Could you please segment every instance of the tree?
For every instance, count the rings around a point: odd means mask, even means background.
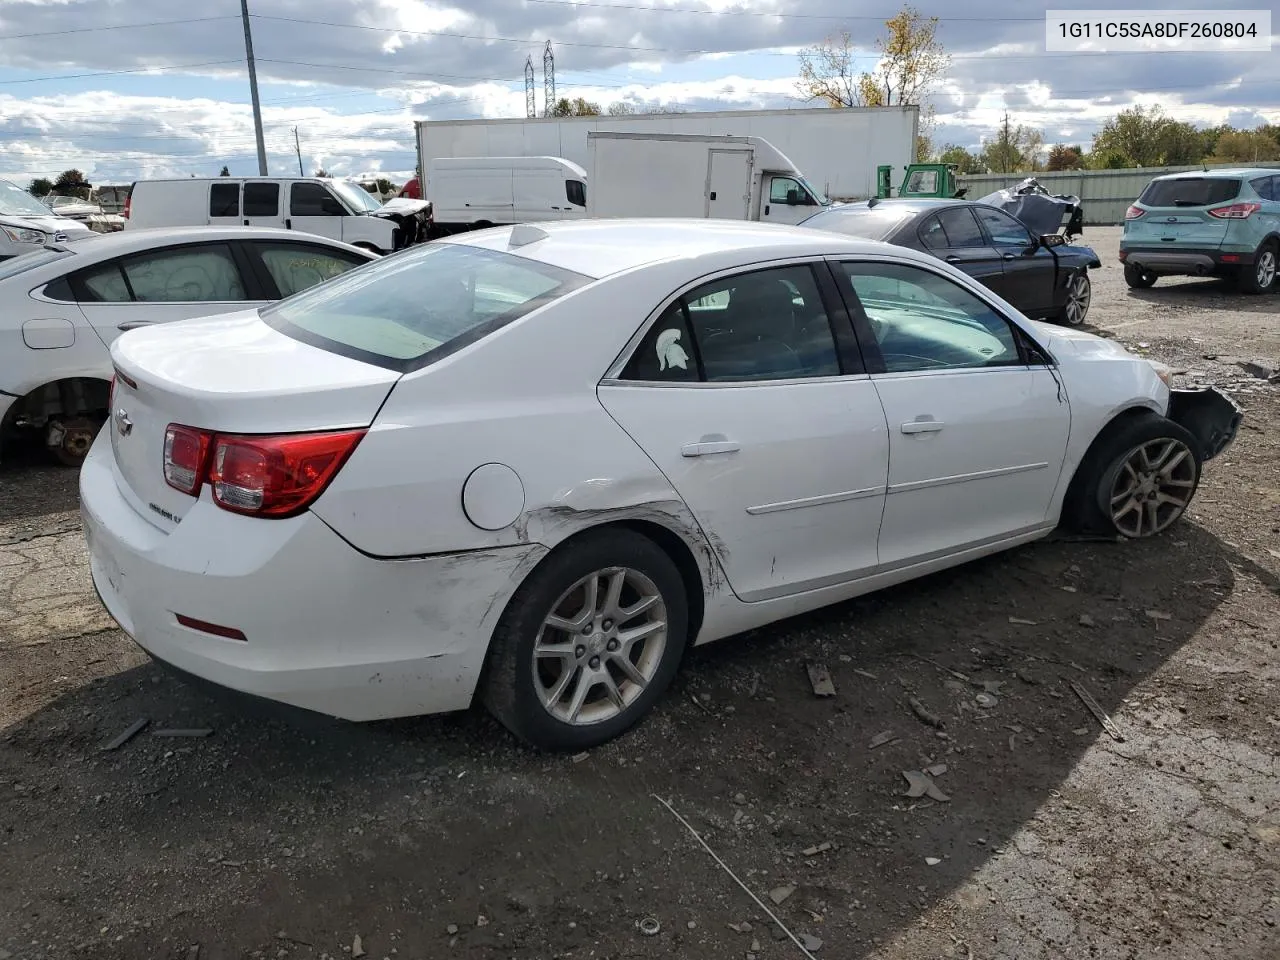
[[[31,181],[29,185],[28,190],[33,196],[40,197],[48,196],[52,191],[54,185],[53,182],[46,178],[36,178]]]
[[[624,101],[616,101],[608,107],[608,115],[613,116],[622,116],[633,115],[638,112],[634,104]]]
[[[837,35],[830,36],[821,44],[800,52],[800,77],[798,83],[799,91],[807,101],[821,100],[831,107],[855,107],[864,105],[859,78],[853,68],[856,55],[850,33],[846,30]]]
[[[1084,168],[1084,159],[1082,147],[1076,145],[1056,144],[1049,150],[1045,167],[1047,171],[1079,170]]]
[[[331,175],[322,167],[315,170],[312,177],[323,178],[327,178]]]
[[[228,177],[231,175],[228,166],[224,165],[221,169],[219,176],[222,177]]]
[[[949,144],[945,146],[939,155],[939,162],[947,164],[954,164],[957,168],[957,173],[961,175],[969,175],[983,172],[983,166],[978,157],[963,147]]]
[[[385,177],[379,177],[375,179],[378,189],[381,194],[386,195],[393,193],[395,189],[395,187],[391,181]]]
[[[981,156],[982,165],[990,172],[1009,173],[1024,170],[1036,170],[1039,166],[1039,156],[1043,148],[1043,134],[1039,130],[1021,125],[1012,125],[1007,112],[995,137],[984,141]]]
[[[556,102],[551,112],[551,116],[558,117],[587,116],[600,116],[602,111],[599,105],[587,101],[580,96],[571,100],[562,97]]]
[[[1159,106],[1144,107],[1139,105],[1120,112],[1093,136],[1093,153],[1123,156],[1126,166],[1139,167],[1194,164],[1201,161],[1206,153],[1206,135],[1190,124],[1176,121],[1164,114]]]
[[[81,171],[73,168],[62,172],[55,181],[52,189],[61,195],[76,196],[87,199],[92,188],[90,183],[85,178]]]
[[[1221,134],[1209,162],[1220,163],[1240,163],[1245,164],[1280,160],[1280,144],[1260,129],[1253,131],[1231,131]]]

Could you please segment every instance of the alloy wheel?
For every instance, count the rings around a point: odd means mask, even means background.
[[[1091,283],[1086,273],[1080,272],[1072,277],[1068,284],[1067,291],[1067,301],[1065,307],[1065,317],[1069,325],[1077,326],[1083,323],[1088,312],[1091,301]]]
[[[1257,286],[1264,291],[1270,289],[1275,281],[1277,272],[1277,259],[1275,251],[1271,249],[1265,249],[1258,257],[1256,265],[1256,276]]]
[[[639,571],[624,567],[610,567],[588,574],[563,593],[545,619],[534,644],[532,669],[535,688],[542,706],[557,720],[572,725],[588,725],[610,720],[627,709],[643,692],[659,669],[667,641],[668,627],[666,605],[657,584]]]
[[[1160,533],[1177,520],[1187,509],[1196,488],[1196,462],[1191,450],[1180,440],[1165,437],[1148,441],[1131,451],[1125,458],[1110,491],[1110,507],[1112,521],[1119,532],[1130,538],[1141,538]]]

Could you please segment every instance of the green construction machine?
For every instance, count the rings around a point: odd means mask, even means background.
[[[909,164],[904,168],[906,172],[896,196],[902,198],[961,198],[967,192],[965,188],[957,189],[956,180],[957,165],[942,163]],[[896,195],[892,191],[892,165],[882,165],[877,168],[877,199],[885,199]]]

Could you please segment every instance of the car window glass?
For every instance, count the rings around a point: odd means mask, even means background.
[[[927,219],[919,228],[918,234],[923,245],[929,250],[947,248],[949,243],[947,234],[943,230],[941,222],[936,215]]]
[[[800,184],[795,179],[786,177],[774,177],[771,182],[770,195],[770,203],[787,203],[789,191],[801,192]]]
[[[88,294],[90,302],[129,302],[133,299],[130,295],[128,287],[121,272],[118,262],[113,261],[88,270],[80,276],[80,281]]]
[[[622,380],[679,383],[696,382],[701,379],[697,361],[694,355],[695,347],[687,325],[684,304],[678,299],[663,314],[647,333],[623,371]]]
[[[585,207],[586,203],[585,190],[585,185],[582,181],[576,180],[566,180],[566,199],[573,205]]]
[[[258,248],[264,263],[276,284],[281,297],[286,297],[339,275],[359,265],[362,261],[311,245],[285,244],[260,244]]]
[[[740,274],[709,282],[690,292],[684,299],[703,379],[709,382],[735,382],[837,376],[841,370],[832,329],[809,266],[791,266]]]
[[[243,194],[243,216],[248,217],[275,217],[279,215],[279,183],[254,182],[245,184]]]
[[[951,247],[956,248],[968,248],[986,246],[986,241],[971,209],[966,206],[946,210],[938,214]]]
[[[180,250],[159,251],[134,258],[124,263],[123,268],[136,299],[141,302],[201,302],[244,301],[246,297],[240,274],[228,249],[220,246],[202,246]]]
[[[1278,178],[1274,177],[1262,177],[1250,181],[1250,184],[1261,199],[1270,201],[1277,199],[1275,187]]]
[[[1032,237],[1028,229],[1017,220],[1004,212],[991,207],[981,205],[974,208],[978,218],[984,224],[992,239],[993,243],[999,246],[1027,246],[1031,244]]]
[[[920,268],[895,263],[842,263],[843,272],[867,316],[889,373],[1012,365],[1022,363],[1013,331],[1007,321],[974,295],[951,280]]]
[[[938,191],[938,170],[915,170],[909,176],[905,192],[912,194],[932,194]]]
[[[306,216],[327,216],[340,215],[343,211],[341,205],[322,184],[310,182],[299,182],[291,185],[290,196],[290,215],[295,217]]]
[[[209,216],[214,217],[239,217],[240,197],[240,185],[237,181],[233,183],[215,183],[210,186]]]

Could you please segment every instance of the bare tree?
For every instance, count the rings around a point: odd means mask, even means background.
[[[799,91],[807,101],[821,100],[831,107],[854,107],[864,105],[860,76],[855,74],[853,65],[857,54],[849,32],[845,29],[840,34],[829,37],[822,43],[800,52],[800,68]]]

